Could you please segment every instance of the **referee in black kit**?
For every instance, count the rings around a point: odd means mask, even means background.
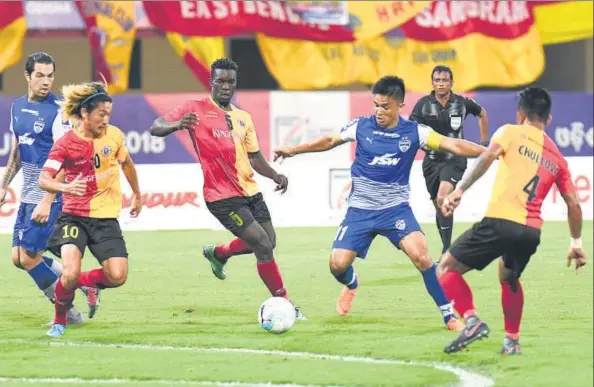
[[[479,118],[481,145],[488,146],[488,123],[487,112],[474,100],[451,92],[454,78],[451,69],[446,66],[436,66],[432,72],[432,79],[433,91],[428,95],[420,99],[416,104],[409,119],[427,125],[437,132],[445,136],[455,138],[463,138],[463,124],[466,117],[471,114]],[[453,224],[453,216],[446,217],[442,215],[440,208],[446,196],[453,191],[456,185],[461,179],[467,166],[467,159],[445,152],[428,150],[424,158],[422,167],[427,189],[436,208],[436,220],[443,247],[441,253],[445,253],[451,244]]]

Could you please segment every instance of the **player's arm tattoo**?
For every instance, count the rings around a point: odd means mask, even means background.
[[[4,175],[2,179],[2,185],[1,187],[5,189],[9,186],[13,179],[21,168],[21,160],[17,142],[15,137],[13,137],[12,144],[11,152],[10,152],[7,164]]]
[[[264,157],[260,151],[256,152],[248,153],[249,160],[252,167],[257,173],[272,180],[276,177],[277,173],[270,165]]]

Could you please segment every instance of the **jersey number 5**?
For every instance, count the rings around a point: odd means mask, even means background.
[[[528,195],[528,202],[530,202],[534,200],[536,196],[536,192],[540,181],[540,176],[536,175],[524,186],[523,191],[527,193]]]

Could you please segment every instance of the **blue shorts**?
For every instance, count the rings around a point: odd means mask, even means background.
[[[333,243],[333,248],[345,249],[357,252],[357,256],[361,258],[365,258],[370,246],[376,235],[381,235],[389,239],[394,246],[399,248],[399,244],[402,238],[411,233],[417,231],[422,232],[421,228],[415,218],[411,208],[408,204],[404,204],[382,210],[366,210],[355,208],[349,208],[343,221],[340,226]]]
[[[19,207],[14,228],[13,237],[13,247],[19,246],[30,252],[34,252],[45,251],[47,243],[54,229],[54,224],[61,211],[62,206],[60,202],[52,204],[50,211],[48,222],[44,223],[40,223],[34,222],[31,218],[33,212],[37,204],[22,203]]]

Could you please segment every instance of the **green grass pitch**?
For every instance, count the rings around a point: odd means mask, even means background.
[[[498,352],[504,333],[496,265],[467,275],[479,312],[492,328],[491,338],[475,344],[462,354],[443,355],[443,346],[456,335],[444,329],[439,313],[424,288],[422,278],[405,256],[380,237],[376,239],[366,260],[356,262],[356,270],[361,276],[361,287],[350,315],[344,319],[335,313],[335,302],[341,288],[329,273],[328,258],[335,228],[295,228],[279,229],[276,255],[290,296],[310,320],[297,322],[291,331],[283,335],[272,335],[261,329],[257,322],[257,308],[269,295],[258,277],[253,254],[232,258],[227,267],[228,278],[224,281],[216,279],[201,254],[202,244],[227,242],[232,236],[225,232],[201,231],[159,232],[126,232],[130,255],[130,272],[128,281],[122,288],[103,291],[101,306],[95,318],[80,326],[69,327],[61,343],[92,343],[83,345],[50,345],[43,325],[53,317],[53,308],[25,273],[14,268],[10,259],[10,235],[0,237],[4,258],[0,260],[0,378],[0,386],[25,386],[25,380],[17,381],[11,378],[53,378],[44,382],[28,380],[38,386],[103,386],[102,382],[65,381],[61,378],[104,379],[121,379],[117,385],[163,386],[169,381],[211,381],[213,386],[226,381],[323,386],[456,386],[459,380],[454,374],[429,367],[358,362],[248,353],[180,350],[175,347],[242,348],[359,356],[409,361],[446,363],[493,378],[496,386],[593,386],[593,280],[591,263],[578,275],[564,266],[569,237],[566,223],[547,222],[544,228],[541,246],[523,276],[525,304],[521,335],[523,355],[503,358]],[[434,225],[425,225],[432,255],[436,258],[440,248],[440,240]],[[583,232],[588,259],[592,259],[592,222],[586,222]],[[83,296],[77,291],[76,305],[86,314],[87,307]],[[98,264],[90,254],[83,260],[86,270]],[[142,344],[148,347],[98,346],[96,344]],[[456,224],[455,234],[463,232],[469,224]],[[170,349],[157,349],[152,346],[166,346]]]

